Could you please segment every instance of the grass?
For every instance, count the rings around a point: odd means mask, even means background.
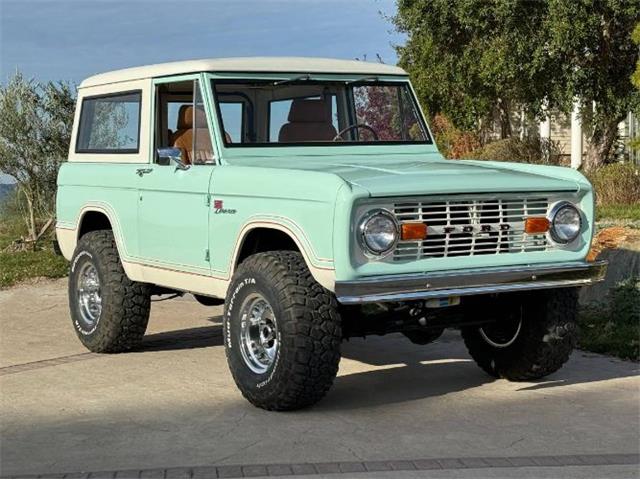
[[[0,215],[0,289],[9,287],[28,279],[38,277],[57,278],[66,276],[68,272],[68,262],[61,256],[55,254],[52,247],[53,233],[44,238],[36,251],[28,251],[12,252],[4,251],[13,241],[24,234],[24,227],[15,216]]]
[[[0,288],[6,288],[28,279],[38,277],[58,278],[66,276],[68,272],[68,262],[61,256],[56,255],[52,250],[46,250],[15,252],[0,252]]]
[[[623,359],[640,360],[640,278],[631,278],[611,289],[609,293],[609,301],[590,305],[582,308],[579,317],[579,325],[580,329],[579,344],[580,348],[597,353],[613,355]]]
[[[13,242],[12,241],[20,237],[24,231],[24,226],[16,216],[7,214],[0,212],[0,251],[2,251]]]
[[[596,221],[607,220],[623,220],[640,221],[640,204],[615,204],[611,205],[596,206]]]

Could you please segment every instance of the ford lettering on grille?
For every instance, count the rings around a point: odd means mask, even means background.
[[[400,223],[415,222],[424,222],[427,226],[427,237],[421,241],[400,241],[391,257],[395,261],[407,261],[426,258],[519,253],[523,252],[542,251],[552,248],[547,241],[546,234],[527,234],[524,230],[525,219],[530,216],[546,216],[549,203],[548,198],[538,196],[532,197],[502,198],[477,196],[473,199],[456,197],[445,199],[399,202],[394,205],[393,211]]]

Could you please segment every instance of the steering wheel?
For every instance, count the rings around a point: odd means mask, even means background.
[[[379,141],[379,137],[376,131],[370,126],[366,124],[354,124],[348,126],[337,133],[333,140],[335,142],[339,140],[343,140],[345,139],[341,136],[345,133],[354,129],[362,128],[370,131],[373,136],[375,141]]]

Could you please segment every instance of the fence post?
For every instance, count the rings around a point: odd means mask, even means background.
[[[550,158],[550,150],[551,128],[551,122],[550,117],[547,106],[545,100],[543,107],[544,118],[539,124],[539,132],[541,144],[542,149],[545,163],[548,163]]]
[[[573,103],[573,108],[571,114],[571,168],[578,169],[582,164],[582,127],[580,115],[580,103],[579,99],[575,99]]]

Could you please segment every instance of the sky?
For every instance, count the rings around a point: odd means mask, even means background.
[[[81,0],[0,0],[0,83],[5,83],[18,69],[26,76],[41,82],[63,80],[78,84],[85,78],[94,74],[121,68],[171,61],[201,58],[238,56],[316,56],[352,59],[357,58],[375,61],[378,53],[385,63],[395,64],[397,59],[393,45],[402,44],[404,38],[395,31],[387,17],[395,12],[395,0]],[[0,173],[0,183],[11,181]]]
[[[397,58],[392,44],[401,44],[403,39],[385,17],[395,12],[394,0],[61,0],[0,0],[0,80],[3,84],[17,69],[39,81],[66,80],[78,83],[87,76],[115,69],[169,61],[214,57],[280,55],[333,57],[350,59],[366,57],[374,62],[378,53],[385,63],[395,64]]]

